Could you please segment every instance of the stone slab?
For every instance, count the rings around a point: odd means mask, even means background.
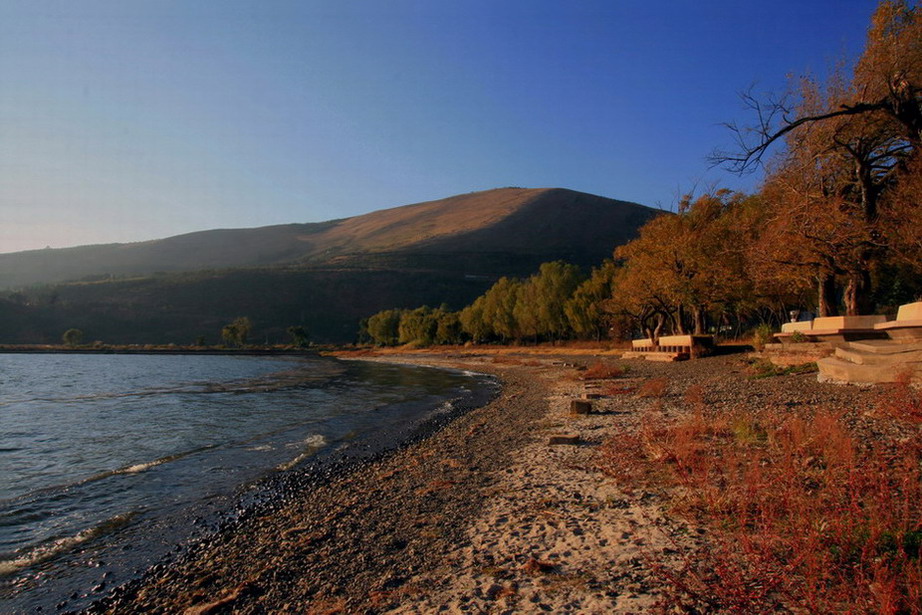
[[[875,325],[886,321],[886,315],[869,315],[865,316],[848,316],[820,317],[813,320],[812,327],[812,331],[831,331],[851,329],[873,329]]]
[[[904,365],[900,370],[891,365],[868,365],[856,364],[838,357],[827,357],[817,361],[819,371],[818,378],[819,382],[842,382],[851,384],[866,385],[896,382],[908,369]],[[912,381],[918,381],[922,376],[922,371],[916,371]]]
[[[796,331],[802,332],[811,330],[813,325],[812,321],[801,321],[797,322],[791,322],[783,323],[781,327],[781,333],[792,333]]]
[[[865,340],[850,342],[846,348],[864,353],[883,354],[894,354],[909,353],[917,351],[922,351],[922,341],[902,343],[893,340],[885,339],[879,340]]]
[[[897,321],[922,321],[922,301],[913,303],[901,305],[898,310]]]
[[[895,353],[865,352],[853,347],[836,348],[835,357],[860,365],[870,365],[891,366],[894,370],[899,371],[904,369],[915,363],[922,363],[922,347],[913,351]]]
[[[875,325],[875,330],[884,333],[893,340],[897,340],[911,342],[915,340],[922,340],[922,320],[895,320]]]
[[[695,345],[702,346],[708,346],[713,344],[713,336],[709,335],[673,335],[669,336],[663,336],[659,338],[659,346],[685,346],[690,347]]]
[[[592,409],[592,403],[587,400],[571,400],[570,407],[570,415],[587,415],[591,413]]]
[[[649,361],[670,362],[682,360],[688,358],[687,353],[657,352],[655,353],[645,353],[644,358]]]

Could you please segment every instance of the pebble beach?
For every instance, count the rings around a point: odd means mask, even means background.
[[[672,418],[691,411],[685,391],[698,384],[712,410],[731,412],[741,407],[786,409],[815,405],[847,414],[857,429],[879,430],[877,425],[866,425],[868,412],[886,399],[886,390],[818,383],[814,372],[753,379],[745,354],[731,354],[676,363],[655,363],[573,351],[513,349],[500,353],[471,350],[451,352],[426,351],[341,357],[455,368],[495,375],[503,389],[491,403],[466,413],[426,438],[304,490],[279,509],[249,518],[168,565],[151,570],[142,580],[120,589],[88,611],[92,613],[181,613],[192,615],[227,613],[626,613],[668,612],[672,607],[662,566],[680,563],[705,536],[670,511],[666,489],[625,489],[603,469],[602,450],[638,429],[648,412]],[[586,367],[601,360],[624,371],[614,379],[586,380],[581,375]],[[653,378],[667,383],[660,396],[644,397],[627,393]],[[571,403],[588,398],[591,414],[571,414]],[[552,436],[578,436],[575,444],[550,444]]]

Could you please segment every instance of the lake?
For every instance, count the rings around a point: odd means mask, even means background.
[[[280,497],[280,486],[298,483],[289,478],[319,472],[319,468],[369,456],[392,446],[441,417],[484,403],[497,389],[489,378],[462,372],[322,358],[204,355],[0,354],[0,612],[29,613],[81,608],[157,562],[181,552],[184,544],[201,539],[249,509]]]

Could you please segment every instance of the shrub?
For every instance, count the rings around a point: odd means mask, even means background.
[[[599,361],[589,366],[586,370],[582,372],[581,377],[584,380],[592,380],[613,379],[621,376],[628,370],[619,366]]]
[[[729,418],[697,412],[674,424],[650,413],[637,433],[619,437],[603,447],[604,468],[627,490],[649,483],[674,485],[674,510],[708,531],[699,551],[688,555],[685,566],[652,565],[671,588],[670,604],[696,604],[700,610],[727,612],[922,613],[922,431],[898,440],[854,437],[842,415],[826,411],[804,412],[795,416],[766,412],[744,412]]]
[[[637,390],[637,396],[647,398],[660,398],[665,396],[668,386],[668,379],[664,377],[659,377],[657,378],[652,378],[644,382]]]
[[[64,344],[70,347],[74,347],[79,346],[82,342],[85,334],[80,329],[72,328],[64,332],[62,336],[62,340]]]
[[[757,326],[753,331],[752,343],[755,349],[760,352],[764,350],[766,344],[773,342],[773,328],[769,325],[764,323]]]
[[[752,379],[757,379],[778,376],[814,373],[818,371],[817,363],[813,362],[786,366],[778,366],[766,359],[756,359],[750,363],[749,367]]]

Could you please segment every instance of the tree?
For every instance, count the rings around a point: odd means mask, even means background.
[[[522,285],[522,281],[512,278],[502,277],[483,295],[482,310],[482,316],[484,323],[494,335],[498,337],[502,343],[522,338],[515,312],[516,305]]]
[[[291,337],[293,345],[299,348],[304,348],[309,346],[309,332],[304,326],[298,325],[296,326],[291,326],[287,328],[287,332]]]
[[[248,317],[238,317],[231,323],[222,328],[221,335],[226,345],[242,347],[246,345],[250,333],[252,329],[252,323]]]
[[[427,306],[422,307],[402,312],[398,326],[398,342],[402,344],[415,344],[423,346],[428,346],[434,344],[438,323],[438,317],[435,311]]]
[[[714,159],[741,173],[759,164],[772,146],[782,141],[787,148],[778,156],[768,181],[790,186],[787,197],[779,201],[779,209],[793,210],[802,219],[796,232],[788,235],[804,241],[801,249],[817,259],[818,289],[820,312],[834,312],[833,296],[838,278],[843,283],[845,311],[852,315],[872,310],[873,270],[890,257],[890,250],[914,249],[897,231],[918,221],[918,199],[909,205],[899,196],[907,191],[900,187],[915,182],[921,170],[917,162],[922,144],[922,11],[912,2],[899,0],[881,2],[872,19],[866,46],[851,75],[840,70],[824,84],[806,78],[786,96],[761,103],[749,94],[744,98],[759,118],[756,125],[747,129],[730,125],[737,138],[737,152],[717,154]],[[828,228],[841,229],[840,238],[827,233]]]
[[[463,332],[470,337],[473,342],[476,343],[487,341],[493,334],[492,328],[485,318],[484,313],[484,296],[482,294],[470,305],[461,310],[459,314],[459,318]]]
[[[893,213],[886,222],[890,244],[894,257],[912,269],[918,274],[922,274],[922,156],[919,156],[908,168],[894,193],[893,200],[890,206]]]
[[[561,339],[567,337],[571,332],[570,324],[565,311],[565,305],[583,280],[582,274],[577,266],[560,261],[542,263],[538,273],[529,279],[528,285],[533,287],[533,300],[538,324],[537,331],[538,335],[553,339]]]
[[[697,334],[705,333],[709,319],[721,318],[738,309],[751,292],[751,284],[745,273],[746,228],[738,219],[747,206],[748,199],[745,195],[727,190],[717,190],[693,200],[691,196],[684,196],[677,215],[656,217],[641,228],[639,237],[615,250],[615,257],[623,262],[622,268],[615,274],[612,284],[612,298],[609,308],[615,314],[627,315],[635,319],[646,336],[655,342],[664,328],[680,334],[690,330]]]
[[[397,345],[402,311],[397,309],[390,310],[384,310],[369,317],[367,325],[367,331],[372,340],[378,345]]]
[[[612,295],[612,284],[617,268],[614,262],[608,259],[599,267],[593,269],[589,278],[578,287],[567,301],[564,308],[570,327],[579,338],[592,338],[598,341],[607,334],[609,325],[609,315],[605,309],[605,305]]]
[[[458,312],[444,311],[440,311],[436,314],[437,322],[435,337],[436,344],[457,344],[463,342],[463,329],[461,320]]]
[[[64,344],[71,348],[79,346],[82,342],[85,334],[80,329],[72,328],[67,330],[66,330],[62,336],[62,340]]]

